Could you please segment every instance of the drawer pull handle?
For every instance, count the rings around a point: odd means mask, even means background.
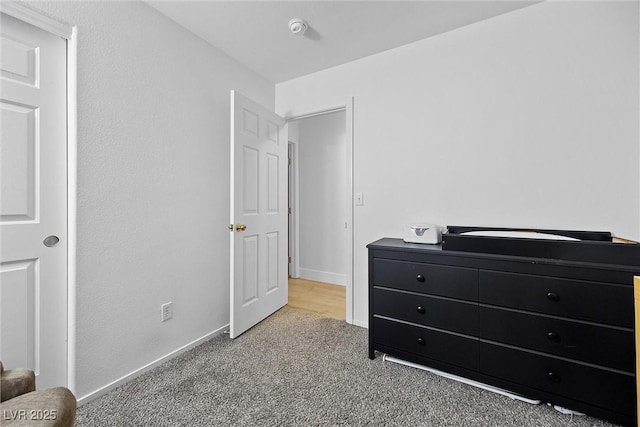
[[[426,309],[422,306],[418,306],[417,308],[417,312],[421,314],[425,314],[426,313]]]
[[[556,342],[560,342],[560,337],[557,333],[553,332],[548,332],[547,337],[550,340]]]
[[[422,346],[425,346],[426,344],[426,342],[424,338],[420,337],[417,338],[417,343]]]
[[[558,294],[551,292],[550,292],[546,295],[549,300],[552,301],[556,302],[560,300],[560,298]]]
[[[551,370],[547,372],[547,376],[550,381],[555,382],[560,382],[560,378],[558,374]]]
[[[417,281],[423,283],[427,280],[426,279],[422,274],[418,274],[416,278]]]

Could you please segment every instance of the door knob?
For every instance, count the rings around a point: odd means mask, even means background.
[[[236,231],[242,231],[246,230],[246,226],[243,224],[237,224],[236,227]]]
[[[49,236],[48,236],[43,240],[43,244],[48,247],[52,247],[56,246],[59,242],[61,240],[57,237],[59,236],[51,235]]]

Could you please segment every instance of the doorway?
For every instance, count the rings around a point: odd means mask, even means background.
[[[297,126],[289,126],[293,122],[315,116],[340,111],[344,112],[345,154],[342,171],[335,172],[345,177],[346,196],[336,203],[345,207],[346,214],[341,222],[344,235],[335,240],[344,241],[346,248],[344,283],[345,293],[345,321],[353,323],[352,295],[353,255],[353,181],[352,177],[353,151],[353,97],[342,107],[311,114],[286,119],[232,90],[230,95],[231,127],[231,203],[229,228],[232,232],[230,242],[231,273],[230,278],[230,337],[233,338],[286,304],[288,299],[288,277],[284,273],[287,269],[287,251],[282,249],[287,245],[288,217],[292,218],[295,232],[290,236],[294,246],[288,258],[294,262],[294,277],[300,270],[300,241],[298,208],[288,213],[286,191],[294,200],[289,206],[300,206],[299,171],[297,164],[288,167],[287,152],[289,139],[298,144]],[[259,224],[248,224],[249,219],[254,217],[260,200],[269,205],[269,223],[275,227],[267,231],[269,244],[257,245],[261,231]],[[274,151],[265,151],[262,157],[260,146],[252,147],[250,141],[261,140]],[[289,180],[295,180],[294,191],[287,191],[287,169],[289,169]],[[295,137],[289,138],[290,128],[295,128]],[[260,295],[279,297],[266,300]],[[260,124],[262,116],[270,118]],[[242,323],[244,328],[235,328]],[[245,249],[236,251],[241,245]],[[246,137],[247,141],[237,142]]]
[[[289,273],[290,277],[290,305],[337,319],[352,321],[351,307],[352,233],[352,199],[351,126],[347,125],[351,117],[351,109],[341,108],[289,119],[289,153],[290,157],[289,180],[289,197],[290,213],[289,217],[290,253]]]

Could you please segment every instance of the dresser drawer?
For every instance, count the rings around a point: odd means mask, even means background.
[[[414,353],[414,354],[474,370],[478,370],[478,340],[416,326],[406,324],[385,319],[374,317],[373,324],[375,335],[375,343]]]
[[[385,289],[373,289],[374,301],[374,313],[381,315],[433,327],[440,328],[466,334],[478,335],[478,304],[446,299],[432,296]]]
[[[633,415],[635,406],[635,376],[610,371],[541,355],[482,342],[480,346],[480,371],[485,374],[524,385],[561,396],[567,396],[572,399],[628,415]]]
[[[480,306],[480,336],[485,339],[536,350],[573,359],[633,372],[635,364],[635,340],[633,332],[602,326],[584,323],[490,307]]]
[[[373,285],[400,289],[417,292],[476,301],[478,296],[478,271],[474,269],[410,262],[375,258],[373,262]]]
[[[622,326],[632,328],[634,320],[633,315],[633,286],[617,285],[539,276],[480,270],[479,275],[479,299],[481,303],[517,308],[523,310],[551,314],[559,316]]]

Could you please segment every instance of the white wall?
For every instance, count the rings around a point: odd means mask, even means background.
[[[347,180],[346,134],[345,112],[336,112],[298,120],[299,156],[299,221],[300,243],[300,274],[302,278],[337,284],[346,285],[346,231],[345,227],[346,215]]]
[[[367,256],[365,245],[381,237],[401,237],[403,224],[422,221],[446,225],[475,225],[604,230],[632,239],[640,238],[639,199],[638,2],[545,2],[360,60],[276,85],[276,112],[291,116],[336,105],[349,96],[354,96],[354,192],[364,192],[365,205],[354,207],[354,322],[367,322]]]
[[[142,2],[40,2],[33,5],[58,18],[78,26],[78,205],[76,396],[82,398],[229,323],[229,257],[228,253],[229,171],[229,89],[236,89],[266,106],[273,106],[274,86],[243,67]],[[174,302],[174,319],[160,323],[160,304],[170,301]]]

